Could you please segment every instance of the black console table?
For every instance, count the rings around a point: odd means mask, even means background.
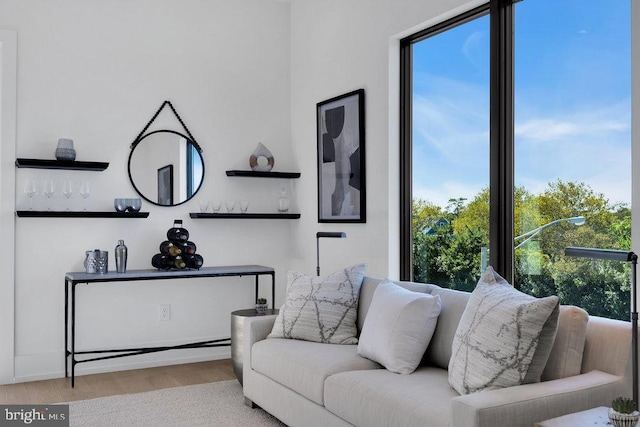
[[[105,274],[90,274],[83,272],[67,272],[65,278],[65,377],[69,376],[68,368],[70,356],[71,360],[71,386],[75,387],[75,364],[175,349],[228,346],[231,344],[229,338],[190,343],[173,346],[133,348],[123,349],[105,349],[89,351],[76,351],[75,345],[76,289],[77,284],[85,284],[111,282],[174,279],[238,276],[255,276],[255,295],[258,299],[259,275],[271,275],[271,296],[272,308],[274,307],[275,293],[275,272],[273,268],[257,265],[241,265],[237,266],[204,267],[198,270],[161,271],[156,269],[130,270],[124,273],[109,272]],[[80,360],[76,360],[76,355],[100,354],[101,353],[117,353],[109,355]],[[69,317],[69,308],[71,312]]]

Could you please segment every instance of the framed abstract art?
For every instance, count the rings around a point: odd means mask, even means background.
[[[365,129],[364,88],[317,103],[317,156],[318,178],[318,222],[353,222],[362,223],[366,222],[365,148]]]

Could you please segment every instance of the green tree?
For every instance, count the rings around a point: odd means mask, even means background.
[[[598,262],[563,257],[566,246],[578,246],[628,250],[630,246],[631,210],[624,204],[612,205],[603,194],[595,192],[586,184],[558,180],[551,183],[539,194],[532,194],[523,187],[516,187],[514,194],[514,234],[518,236],[559,219],[581,216],[586,217],[586,224],[579,226],[566,222],[558,222],[551,228],[544,230],[515,251],[515,286],[527,293],[538,296],[559,295],[562,303],[581,306],[592,314],[627,320],[629,309],[629,267],[626,263]],[[450,198],[446,207],[439,207],[425,200],[413,201],[414,279],[456,289],[472,290],[479,278],[481,249],[489,246],[489,188],[484,188],[468,204],[466,198]]]

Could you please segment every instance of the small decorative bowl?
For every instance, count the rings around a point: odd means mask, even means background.
[[[130,199],[126,199],[127,210],[129,211],[138,212],[141,208],[141,199],[139,198],[134,198]]]
[[[121,198],[115,198],[114,201],[114,207],[117,212],[126,212],[127,208],[127,199]]]

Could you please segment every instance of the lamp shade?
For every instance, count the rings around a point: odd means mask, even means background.
[[[344,232],[317,232],[316,235],[317,238],[346,238],[346,233]]]
[[[565,250],[565,256],[579,257],[586,258],[607,260],[614,261],[630,262],[637,258],[637,255],[631,251],[605,249],[589,248],[578,247],[567,247]]]

